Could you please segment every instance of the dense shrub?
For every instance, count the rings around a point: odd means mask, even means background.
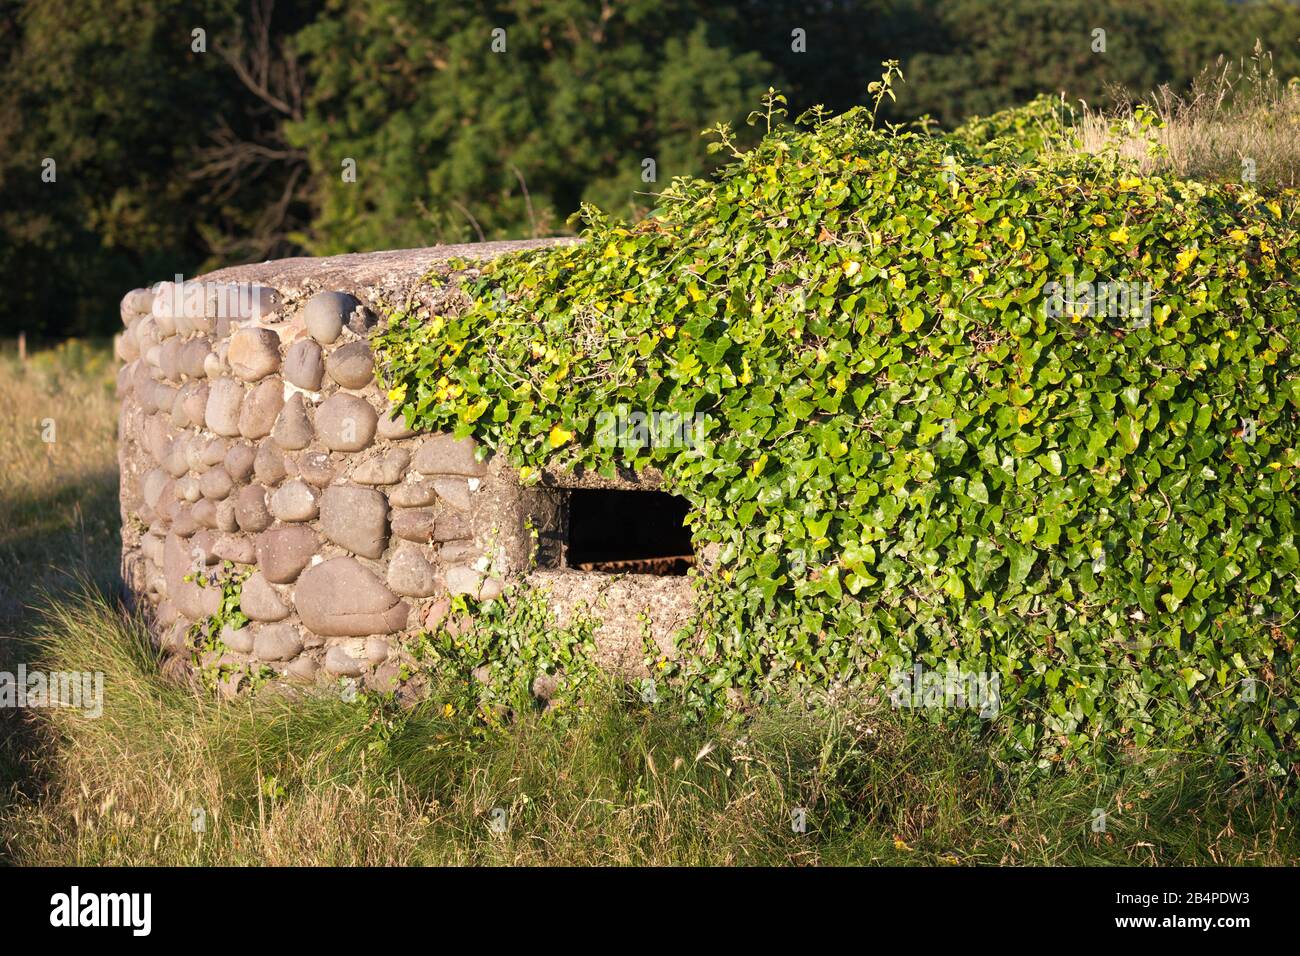
[[[384,348],[393,394],[413,423],[456,427],[508,452],[528,482],[540,466],[656,466],[695,506],[689,519],[699,547],[717,546],[718,573],[700,578],[700,637],[670,670],[692,702],[753,701],[782,682],[874,686],[915,665],[997,673],[1002,683],[1000,716],[986,727],[1001,753],[1046,763],[1143,747],[1210,750],[1283,775],[1296,759],[1298,699],[1293,641],[1300,602],[1295,526],[1297,365],[1295,195],[1130,175],[1093,156],[1011,163],[998,135],[941,137],[881,129],[862,108],[775,131],[708,181],[675,180],[653,218],[628,228],[587,208],[584,245],[503,259],[466,273],[471,300],[429,319],[394,318]],[[706,434],[693,448],[618,446],[596,440],[599,415],[613,411],[702,413]],[[1124,309],[1091,310],[1080,291],[1097,282],[1137,284]]]

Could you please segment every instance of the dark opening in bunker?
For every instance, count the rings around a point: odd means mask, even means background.
[[[593,489],[573,489],[568,492],[566,566],[585,571],[671,575],[684,575],[695,562],[690,532],[683,524],[689,505],[686,499],[663,492]]]

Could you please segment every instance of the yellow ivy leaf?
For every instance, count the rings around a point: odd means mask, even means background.
[[[565,429],[556,424],[551,430],[548,437],[551,448],[558,448],[572,439],[574,435],[573,431]]]

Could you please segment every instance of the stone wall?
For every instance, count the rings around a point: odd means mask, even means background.
[[[395,689],[411,635],[447,623],[451,595],[507,600],[509,585],[522,578],[548,592],[558,620],[564,621],[581,605],[605,621],[597,634],[599,654],[609,666],[635,672],[644,653],[641,614],[650,616],[652,637],[666,653],[691,607],[689,580],[535,569],[538,544],[563,534],[564,488],[611,484],[589,477],[548,473],[542,486],[520,489],[505,457],[448,434],[416,434],[395,418],[376,380],[370,340],[392,309],[427,314],[456,289],[437,289],[424,278],[453,259],[477,260],[546,243],[497,243],[313,259],[292,259],[224,270],[196,280],[131,291],[121,300],[119,445],[124,580],[130,592],[146,603],[158,642],[178,677],[194,668],[189,625],[216,612],[222,595],[215,584],[226,561],[246,571],[241,607],[251,624],[222,634],[224,650],[201,663],[226,665],[224,689],[233,693],[253,668],[303,683],[355,678],[374,688]],[[653,476],[627,475],[614,486],[654,487]]]

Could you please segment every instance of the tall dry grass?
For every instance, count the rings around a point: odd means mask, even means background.
[[[0,354],[0,409],[4,409],[0,433],[0,662],[4,662],[5,638],[13,639],[25,609],[40,590],[56,590],[87,570],[102,586],[111,587],[117,571],[118,523],[114,365],[109,346],[73,341],[20,362],[13,353]]]
[[[1111,111],[1096,111],[1085,106],[1074,131],[1078,146],[1088,153],[1112,155],[1144,174],[1169,173],[1184,178],[1223,182],[1253,182],[1266,187],[1293,188],[1300,184],[1300,81],[1286,81],[1275,73],[1271,55],[1257,45],[1252,56],[1234,60],[1223,58],[1202,70],[1185,93],[1164,85],[1139,101],[1125,91],[1113,91],[1119,106]]]

